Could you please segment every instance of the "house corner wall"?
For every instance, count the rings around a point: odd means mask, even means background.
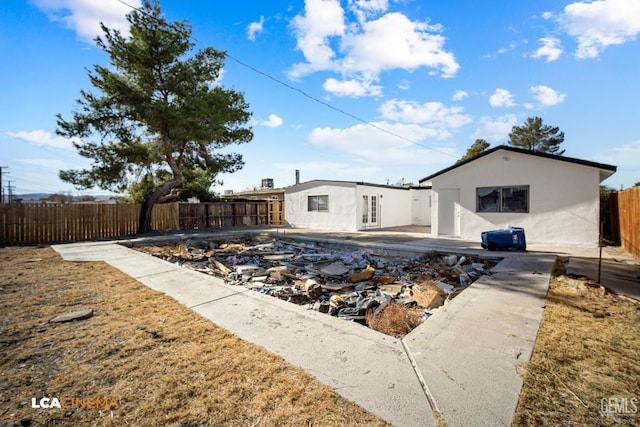
[[[459,237],[479,241],[481,232],[514,226],[523,227],[528,242],[561,245],[565,244],[572,245],[594,246],[598,245],[599,227],[599,169],[589,166],[562,162],[557,160],[506,151],[498,151],[478,159],[433,179],[432,230],[433,235],[441,235],[440,225],[442,212],[438,211],[439,193],[446,189],[459,188]],[[476,188],[485,187],[520,186],[529,186],[529,213],[476,212]]]

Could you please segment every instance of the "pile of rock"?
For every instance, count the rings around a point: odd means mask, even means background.
[[[490,274],[490,268],[497,262],[469,255],[445,254],[431,252],[415,259],[382,256],[371,250],[340,251],[327,249],[320,244],[274,239],[266,241],[252,241],[218,242],[210,240],[191,240],[168,246],[145,246],[138,249],[191,269],[221,277],[227,284],[248,287],[260,292],[297,304],[308,304],[312,309],[345,319],[367,324],[367,315],[379,312],[389,304],[421,307],[425,319],[482,275]]]

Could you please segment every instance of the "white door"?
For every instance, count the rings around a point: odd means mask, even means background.
[[[362,195],[362,229],[370,228],[374,228],[378,227],[379,216],[379,212],[378,195]]]
[[[438,217],[439,227],[438,234],[443,235],[459,235],[460,231],[460,220],[459,189],[442,189],[438,191]]]

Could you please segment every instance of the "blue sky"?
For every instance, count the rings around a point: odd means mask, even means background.
[[[259,1],[237,0],[230,2],[162,0],[161,6],[169,20],[188,20],[198,47],[212,46],[229,54],[220,84],[244,92],[253,114],[254,141],[233,147],[231,151],[242,153],[246,164],[240,172],[219,176],[225,183],[212,189],[219,193],[229,189],[239,191],[259,186],[262,178],[273,178],[276,188],[294,184],[296,168],[302,180],[329,179],[385,183],[414,182],[454,163],[478,137],[488,140],[493,146],[505,143],[512,126],[523,124],[527,117],[541,116],[545,124],[559,127],[565,134],[564,155],[618,166],[618,171],[603,184],[626,188],[640,181],[640,76],[640,0],[559,1],[501,0],[482,2],[475,0],[426,1],[418,0],[325,0]],[[99,32],[99,22],[126,31],[125,15],[131,9],[118,0],[6,0],[0,3],[0,91],[2,98],[0,121],[0,166],[5,167],[4,186],[10,179],[14,193],[41,192],[101,193],[95,190],[79,191],[57,179],[58,170],[87,167],[91,162],[77,155],[70,142],[55,135],[57,113],[69,119],[81,90],[91,90],[86,71],[96,64],[106,65],[109,59],[91,41]],[[127,0],[128,5],[139,6],[139,0]]]

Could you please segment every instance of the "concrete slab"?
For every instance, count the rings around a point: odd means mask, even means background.
[[[84,243],[77,243],[52,245],[52,248],[58,252],[64,260],[75,261],[95,261],[118,258],[125,258],[130,256],[130,252],[126,247],[110,242],[88,242]]]
[[[458,426],[497,425],[510,425],[516,408],[522,383],[518,366],[529,359],[533,348],[548,286],[553,257],[532,255],[505,259],[495,268],[493,276],[484,276],[404,338],[404,342],[411,353],[431,393],[435,406],[447,424]]]
[[[600,284],[612,290],[617,294],[633,298],[640,301],[640,262],[629,260],[615,260],[608,257],[603,259],[600,268]],[[598,279],[599,260],[595,258],[579,257],[571,256],[567,268],[567,273],[585,277],[595,281],[599,280]]]
[[[173,270],[154,274],[136,277],[138,281],[153,289],[164,293],[190,308],[213,301],[224,299],[236,294],[251,291],[245,288],[239,288],[231,289],[223,284],[221,280],[212,277],[208,277],[201,273],[186,269]]]
[[[105,256],[105,261],[127,274],[137,279],[149,276],[158,275],[165,273],[172,272],[181,270],[178,266],[153,256],[129,249],[125,248],[127,251],[126,256],[110,257]]]
[[[397,426],[433,426],[437,424],[419,382],[399,340],[376,332],[358,324],[342,320],[254,292],[250,292],[201,305],[193,308],[198,313],[246,340],[257,344],[282,357],[290,363],[301,367],[348,399]]]

